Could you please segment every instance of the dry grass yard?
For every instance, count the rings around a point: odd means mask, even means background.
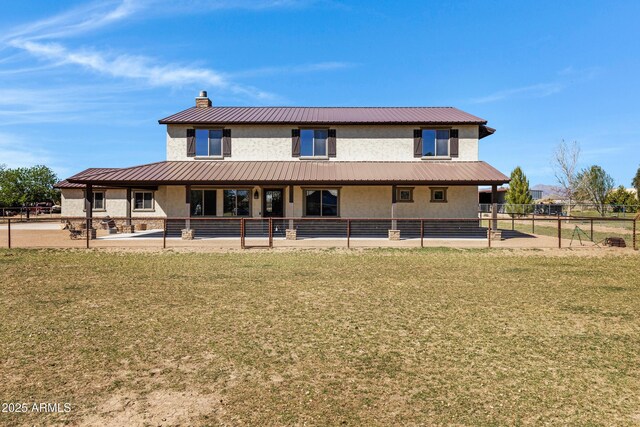
[[[541,251],[427,249],[423,250],[351,250],[260,251],[203,253],[48,250],[0,250],[0,402],[29,402],[71,403],[69,413],[0,413],[1,425],[359,425],[638,425],[640,421],[640,258],[637,253],[557,256]]]

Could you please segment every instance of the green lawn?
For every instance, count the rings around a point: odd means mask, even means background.
[[[524,424],[583,425],[637,425],[640,421],[640,291],[638,254],[598,256],[549,255],[542,251],[422,250],[316,251],[255,251],[220,253],[151,253],[57,250],[0,250],[0,401],[5,402],[71,402],[71,413],[0,414],[0,425],[47,425],[55,423],[133,425],[401,425],[501,425]]]

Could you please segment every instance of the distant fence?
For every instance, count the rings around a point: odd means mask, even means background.
[[[60,217],[60,212],[59,207],[29,206],[31,207],[23,206],[17,207],[0,207],[0,223],[5,223],[10,217],[15,221],[34,221],[46,219],[47,220]]]
[[[512,204],[497,204],[497,213],[511,215],[539,215],[582,216],[595,216],[633,218],[640,210],[640,205],[615,205],[605,204],[601,205],[578,203],[572,203],[571,205],[564,203],[513,204]],[[492,204],[479,204],[479,213],[482,214],[492,213]]]
[[[494,219],[489,217],[475,218],[260,218],[241,217],[159,218],[67,218],[22,222],[10,217],[0,228],[0,247],[60,247],[93,248],[125,247],[129,248],[208,247],[239,248],[260,247],[413,247],[440,246],[463,247],[521,247],[534,248],[623,246],[637,248],[637,222],[636,218],[534,216],[505,216]]]

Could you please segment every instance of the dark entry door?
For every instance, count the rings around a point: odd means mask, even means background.
[[[263,217],[284,217],[284,193],[282,189],[264,189],[263,198]]]

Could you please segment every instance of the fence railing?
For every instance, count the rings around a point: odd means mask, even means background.
[[[270,247],[377,247],[388,246],[411,247],[440,246],[467,247],[522,247],[541,248],[616,245],[637,248],[637,220],[633,218],[567,217],[557,216],[517,216],[469,218],[272,218],[232,217],[178,217],[88,218],[82,217],[23,223],[7,217],[7,223],[0,226],[0,247],[157,247]]]
[[[633,218],[640,210],[640,205],[614,205],[608,204],[598,205],[594,204],[574,203],[570,204],[566,203],[511,204],[510,204],[505,203],[501,204],[497,204],[497,213],[511,215],[548,215],[577,216],[614,217]],[[492,204],[479,204],[478,208],[480,215],[490,213],[494,210]]]
[[[58,206],[20,206],[16,207],[0,207],[0,223],[6,222],[8,218],[12,218],[15,221],[34,221],[46,219],[59,218],[61,213]]]

